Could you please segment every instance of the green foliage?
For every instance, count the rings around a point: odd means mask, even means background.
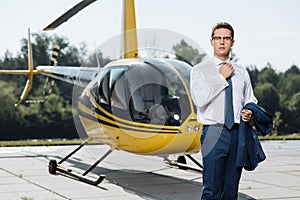
[[[289,126],[296,132],[300,133],[299,123],[300,121],[300,92],[297,93],[293,95],[288,103],[288,107],[289,113],[290,118],[288,119],[293,119],[289,122]]]
[[[247,68],[253,82],[254,91],[260,105],[266,109],[269,113],[273,115],[274,119],[274,125],[275,127],[274,134],[286,134],[291,133],[300,132],[300,123],[299,125],[300,117],[300,72],[299,68],[295,65],[292,66],[287,70],[283,73],[277,73],[268,62],[267,66],[260,71],[255,67],[252,66]]]
[[[300,75],[294,74],[289,74],[284,77],[284,80],[281,86],[280,87],[280,91],[286,95],[288,97],[290,97],[294,94],[298,92],[300,92]]]
[[[251,83],[253,88],[255,88],[255,87],[258,82],[258,76],[260,72],[259,71],[255,65],[253,66],[253,65],[246,68],[248,72],[251,79]]]
[[[21,197],[22,200],[34,200],[34,198],[28,197]]]
[[[260,106],[261,106],[272,115],[274,116],[276,111],[280,110],[279,100],[279,96],[275,87],[272,83],[267,83],[267,82],[265,83],[260,83],[255,87],[254,91],[255,95],[258,99]]]
[[[80,145],[83,141],[79,139],[73,139],[69,140],[63,139],[49,139],[45,140],[41,139],[39,140],[33,139],[35,140],[21,140],[15,141],[17,140],[11,141],[0,141],[0,147],[7,147],[26,146],[48,146],[65,145]]]
[[[0,75],[0,88],[2,92],[0,94],[0,118],[1,122],[0,131],[0,139],[3,140],[51,138],[74,138],[78,137],[73,120],[71,103],[72,99],[72,90],[73,86],[56,80],[52,93],[44,103],[30,104],[21,104],[17,109],[13,105],[18,101],[18,97],[22,93],[27,76]],[[55,36],[50,37],[45,34],[32,34],[32,45],[34,66],[43,65],[48,65],[50,62],[50,57],[52,53],[52,47],[56,44],[60,45],[60,52],[58,58],[59,65],[81,66],[81,61],[85,59],[86,51],[84,45],[79,49],[69,43],[66,38]],[[11,53],[6,52],[3,59],[0,62],[0,69],[27,69],[28,64],[28,48],[27,39],[21,39],[21,50],[15,58]],[[33,80],[33,89],[29,94],[28,99],[33,100],[40,100],[44,98],[49,89],[49,84],[45,86],[46,77],[42,76],[35,76]]]
[[[281,116],[281,112],[277,111],[275,112],[275,116],[273,120],[274,128],[272,135],[278,135],[278,129],[280,125],[282,122]]]
[[[3,127],[7,128],[13,125],[11,119],[19,119],[19,116],[14,107],[12,102],[16,103],[17,101],[17,99],[15,95],[14,94],[14,89],[16,86],[16,84],[9,84],[3,81],[0,81],[0,91],[1,89],[0,96],[0,100],[1,98],[0,105],[0,115],[1,127]]]
[[[235,62],[237,62],[239,60],[236,55],[233,51],[233,49],[230,49],[230,56],[229,60]]]
[[[268,62],[268,64],[267,67],[264,68],[259,72],[258,77],[258,83],[270,83],[274,86],[276,87],[278,82],[278,76],[275,71],[271,66]]]
[[[299,117],[300,115],[300,113],[296,111],[300,111],[300,92],[298,92],[293,95],[288,103],[288,110],[292,112],[297,112],[296,114],[298,115],[295,117]]]
[[[290,74],[299,75],[300,75],[300,71],[298,67],[296,65],[292,65],[284,74],[286,76]]]
[[[200,54],[198,50],[199,49],[194,49],[193,47],[189,45],[183,40],[181,40],[180,43],[173,46],[173,50],[175,51],[176,55],[176,59],[181,60],[190,64],[193,66],[194,65],[201,62],[201,61],[205,55],[206,54]]]
[[[111,59],[107,57],[105,58],[103,57],[103,53],[101,52],[96,51],[87,58],[89,59],[86,59],[83,65],[86,66],[98,67],[102,67],[109,63],[110,61],[111,63]]]

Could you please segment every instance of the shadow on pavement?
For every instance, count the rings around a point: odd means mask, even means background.
[[[149,172],[138,170],[123,169],[115,170],[110,169],[103,167],[101,164],[92,171],[93,174],[106,174],[105,180],[112,184],[122,187],[127,193],[137,195],[141,197],[141,199],[162,200],[162,199],[169,200],[180,200],[184,199],[189,200],[194,200],[201,199],[202,184],[198,182],[192,180],[188,180],[168,175],[161,174],[164,170],[171,169],[167,164],[165,169],[159,169],[155,171]],[[79,169],[84,171],[89,168],[88,164],[84,163],[84,161],[80,159],[69,159],[67,165],[70,164],[75,166]],[[254,200],[256,199],[240,192],[239,195],[238,200]],[[105,188],[105,184],[100,183],[97,187],[102,190],[110,190]],[[57,157],[58,160],[62,158]]]

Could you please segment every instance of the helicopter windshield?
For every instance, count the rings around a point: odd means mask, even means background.
[[[191,112],[189,101],[186,89],[188,85],[190,68],[182,65],[179,61],[173,63],[151,59],[149,60],[132,64],[128,67],[122,66],[116,66],[112,67],[100,76],[100,79],[98,83],[98,103],[109,112],[118,117],[136,122],[162,125],[179,126],[188,116]],[[177,68],[181,68],[182,72],[178,72]]]

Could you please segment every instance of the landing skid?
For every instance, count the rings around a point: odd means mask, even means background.
[[[186,170],[190,170],[198,172],[202,172],[203,166],[194,158],[190,155],[189,154],[184,156],[179,156],[176,161],[173,161],[167,158],[164,159],[168,162],[169,165],[178,167],[180,169]],[[185,156],[189,158],[192,162],[196,164],[199,168],[194,168],[196,167],[187,164]]]
[[[82,174],[76,173],[78,172],[73,172],[73,170],[62,166],[62,163],[68,159],[78,151],[84,146],[88,143],[86,142],[84,142],[74,150],[60,161],[59,160],[58,164],[56,160],[50,160],[49,163],[48,169],[50,174],[54,174],[55,175],[59,174],[67,176],[82,182],[96,186],[102,182],[104,180],[105,176],[106,175],[100,175],[97,179],[93,179],[89,177],[86,176],[89,172],[93,170],[96,166],[108,156],[112,151],[111,149],[109,150],[92,165]]]

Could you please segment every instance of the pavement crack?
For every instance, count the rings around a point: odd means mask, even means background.
[[[29,180],[30,179],[23,178],[25,177],[20,174],[17,174],[15,173],[0,167],[0,171],[1,170],[11,175],[21,179],[28,183],[36,186],[44,190],[48,191],[65,199],[71,200],[71,199],[67,197],[52,190],[36,183]]]

